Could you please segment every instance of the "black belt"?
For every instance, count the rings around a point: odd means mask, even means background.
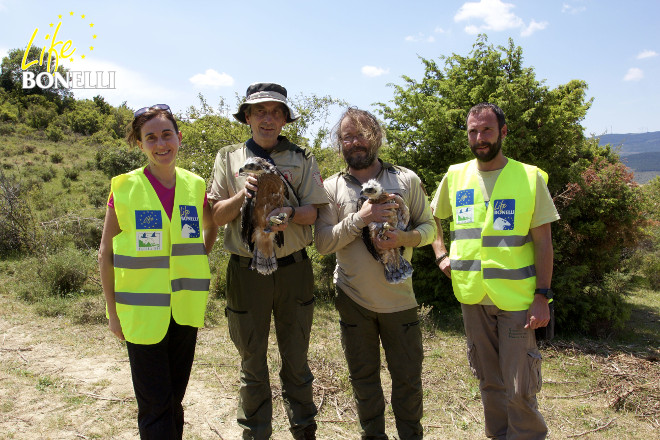
[[[277,258],[278,267],[284,267],[292,264],[298,262],[305,260],[309,258],[304,248],[285,257]],[[232,261],[239,262],[242,267],[250,267],[252,262],[252,258],[244,257],[240,256],[236,254],[231,254],[230,258]]]

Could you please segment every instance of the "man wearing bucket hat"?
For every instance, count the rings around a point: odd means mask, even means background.
[[[237,120],[251,127],[252,137],[243,143],[224,147],[217,154],[214,166],[212,186],[208,198],[213,205],[214,222],[224,226],[224,247],[231,255],[227,268],[226,311],[231,337],[241,357],[241,380],[237,418],[245,439],[268,439],[272,432],[272,399],[267,361],[268,339],[272,312],[282,363],[280,374],[283,400],[290,423],[290,430],[295,439],[315,439],[316,424],[314,418],[317,412],[312,395],[313,378],[307,358],[314,303],[312,266],[305,249],[313,240],[311,227],[317,216],[317,208],[328,203],[318,166],[312,154],[279,135],[285,124],[296,120],[300,117],[287,101],[287,91],[283,86],[271,83],[255,83],[248,87],[245,100],[234,115]],[[273,226],[273,230],[284,230],[284,245],[276,248],[278,269],[270,275],[262,275],[250,268],[252,254],[241,238],[241,207],[245,198],[250,196],[249,191],[259,191],[255,177],[240,175],[239,170],[249,156],[263,158],[274,164],[286,179],[289,193],[288,205],[274,211],[268,217],[283,212],[288,216],[283,225]]]

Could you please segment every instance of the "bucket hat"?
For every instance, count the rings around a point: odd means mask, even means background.
[[[245,110],[248,105],[266,102],[278,102],[283,104],[288,108],[288,113],[286,123],[295,122],[301,116],[287,103],[287,90],[281,85],[273,83],[254,83],[247,88],[246,95],[246,101],[241,104],[238,109],[233,115],[235,119],[244,124],[248,124],[245,117]]]

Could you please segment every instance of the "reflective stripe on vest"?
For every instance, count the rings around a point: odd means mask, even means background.
[[[129,342],[140,344],[153,344],[159,342],[166,334],[172,316],[178,324],[202,327],[210,280],[210,272],[202,235],[203,200],[206,187],[203,179],[185,170],[176,168],[176,185],[172,218],[169,219],[142,168],[112,179],[112,189],[117,217],[121,231],[113,240],[115,284],[115,298],[118,314],[124,335]]]
[[[450,223],[452,283],[456,297],[462,303],[475,304],[481,301],[486,294],[501,310],[526,310],[532,302],[536,279],[533,242],[529,228],[535,203],[537,175],[539,171],[547,181],[547,174],[535,167],[509,159],[499,175],[486,208],[478,179],[476,160],[450,167],[447,177],[454,221]]]

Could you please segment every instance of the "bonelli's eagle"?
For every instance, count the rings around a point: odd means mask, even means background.
[[[359,211],[366,201],[373,204],[396,203],[399,208],[388,211],[392,213],[386,222],[371,222],[362,230],[362,238],[367,248],[376,260],[383,264],[385,277],[388,282],[394,284],[401,283],[412,276],[413,270],[412,266],[402,255],[403,247],[385,250],[380,250],[375,247],[374,242],[377,235],[382,239],[386,238],[385,231],[393,229],[407,230],[410,220],[409,209],[399,194],[394,194],[394,198],[388,199],[389,194],[385,192],[380,183],[373,178],[362,185],[361,195],[358,201],[357,210]]]
[[[277,168],[266,160],[258,157],[249,157],[239,170],[240,174],[253,174],[257,179],[258,192],[252,194],[251,198],[246,197],[241,209],[242,214],[241,221],[241,238],[253,254],[251,268],[256,270],[263,275],[269,275],[277,269],[277,262],[274,246],[282,247],[284,243],[284,235],[282,231],[272,232],[270,225],[283,223],[287,217],[286,213],[281,213],[277,216],[267,217],[274,209],[283,207],[288,197],[287,186]]]

